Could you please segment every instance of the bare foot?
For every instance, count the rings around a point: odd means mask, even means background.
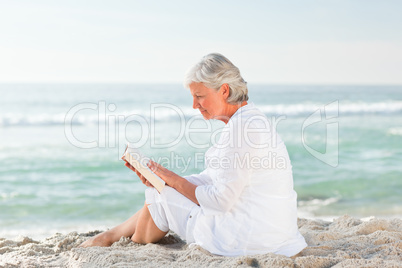
[[[84,242],[80,245],[77,247],[85,247],[83,248],[90,247],[98,246],[103,247],[108,247],[112,245],[114,241],[111,240],[110,234],[107,231],[90,238]]]

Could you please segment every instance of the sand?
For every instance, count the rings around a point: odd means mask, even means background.
[[[158,244],[139,245],[126,238],[121,239],[108,248],[95,247],[91,248],[76,248],[80,243],[99,232],[59,234],[54,235],[41,241],[35,241],[27,237],[21,237],[15,240],[0,239],[0,267],[250,267],[393,267],[402,267],[402,219],[379,219],[375,218],[364,221],[347,216],[343,216],[332,221],[298,219],[299,227],[309,246],[296,256],[292,258],[274,254],[234,257],[226,257],[213,255],[197,246],[191,248],[187,245],[174,234],[170,233]]]

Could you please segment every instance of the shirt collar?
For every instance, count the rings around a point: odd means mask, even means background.
[[[244,106],[240,107],[232,116],[229,120],[229,121],[233,119],[238,116],[241,116],[241,112],[242,113],[244,112],[255,108],[255,106],[253,102],[247,102],[249,103]]]

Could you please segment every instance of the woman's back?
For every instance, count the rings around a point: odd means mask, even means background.
[[[194,229],[196,243],[201,245],[213,253],[232,256],[237,255],[258,254],[272,252],[291,256],[306,246],[304,239],[298,232],[297,223],[296,194],[293,189],[293,180],[290,162],[286,148],[276,132],[271,128],[266,118],[252,103],[239,109],[226,126],[222,133],[219,143],[209,150],[206,155],[206,171],[202,174],[206,174],[211,178],[212,185],[202,185],[196,192],[201,208]],[[217,208],[211,204],[223,204]]]

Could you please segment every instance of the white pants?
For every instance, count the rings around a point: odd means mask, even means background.
[[[157,190],[153,188],[148,188],[145,192],[146,200],[146,204],[148,204],[148,209],[155,224],[161,231],[166,232],[171,230],[188,243],[194,243],[193,232],[193,228],[197,217],[200,211],[200,207],[189,199],[172,188],[166,185],[163,189],[160,195]]]

